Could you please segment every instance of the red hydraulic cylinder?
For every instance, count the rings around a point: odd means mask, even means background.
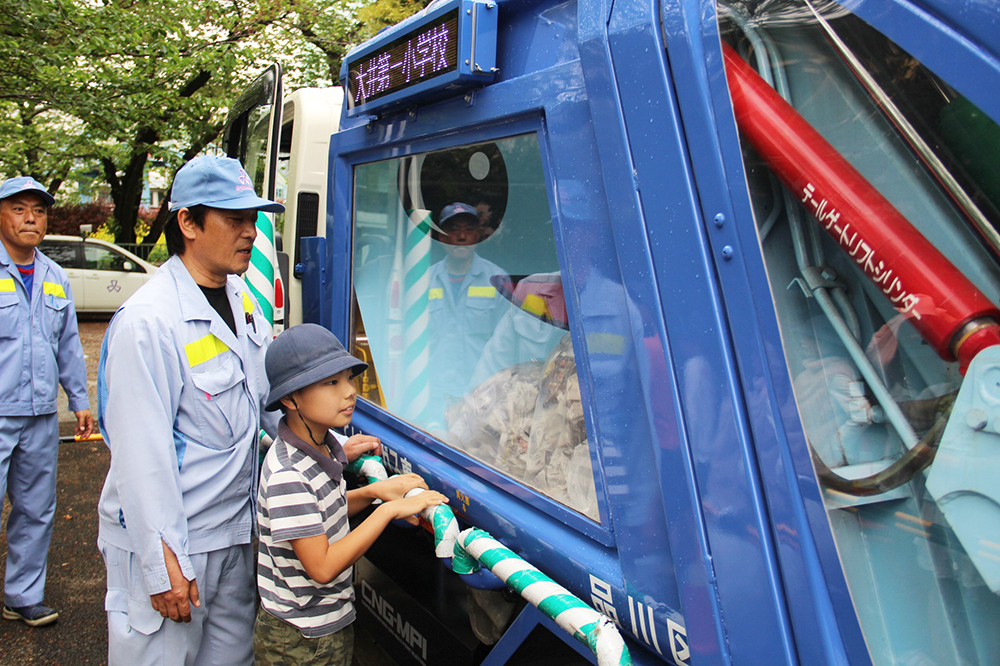
[[[946,361],[959,360],[963,372],[975,355],[986,347],[1000,343],[1000,311],[830,144],[776,92],[727,44],[723,44],[727,77],[737,123],[745,137],[792,193],[893,304]]]

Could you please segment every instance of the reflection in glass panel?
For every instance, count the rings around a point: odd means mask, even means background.
[[[745,168],[797,403],[842,563],[868,647],[876,664],[1000,664],[1000,599],[1000,449],[995,378],[1000,371],[996,302],[1000,296],[997,223],[1000,132],[992,120],[902,49],[833,2],[736,2],[720,6],[720,23],[726,43],[736,50],[726,68],[744,143]],[[804,118],[781,148],[769,144],[772,120],[795,122]],[[795,109],[769,102],[745,114],[749,101],[775,98],[772,88]],[[815,166],[794,151],[812,146],[820,157]],[[759,93],[741,93],[763,79]],[[760,75],[738,65],[749,62]]]
[[[362,380],[364,397],[479,460],[597,521],[598,515],[590,449],[586,432],[537,136],[528,135],[357,166],[355,170],[354,227],[355,352],[372,365]]]

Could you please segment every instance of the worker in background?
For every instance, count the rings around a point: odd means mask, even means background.
[[[508,301],[499,295],[491,279],[507,280],[506,271],[477,254],[475,247],[483,238],[484,225],[476,209],[468,204],[456,202],[442,208],[438,225],[444,233],[437,239],[442,243],[446,257],[430,267],[428,295],[430,355],[428,366],[430,370],[430,403],[434,411],[432,427],[444,427],[444,409],[467,392],[473,372],[487,342],[493,334],[501,318],[510,307]]]
[[[12,507],[7,522],[7,555],[3,618],[22,621],[31,626],[44,626],[57,621],[58,611],[43,605],[48,550],[52,532],[56,500],[58,441],[57,384],[61,383],[67,395],[69,408],[77,418],[76,435],[87,438],[92,432],[93,422],[88,402],[86,368],[68,277],[63,269],[36,249],[46,233],[48,211],[55,199],[32,177],[18,177],[5,180],[0,187],[0,374],[0,499],[6,491]]]
[[[144,664],[251,664],[255,606],[252,498],[256,492],[259,429],[275,434],[277,419],[261,417],[268,388],[263,362],[272,330],[240,275],[249,268],[258,210],[281,212],[283,205],[256,196],[250,178],[236,159],[200,156],[179,169],[173,185],[165,231],[170,260],[114,315],[102,347],[98,382],[101,428],[111,452],[111,463],[99,504],[99,546],[106,563],[109,663],[130,666]]]

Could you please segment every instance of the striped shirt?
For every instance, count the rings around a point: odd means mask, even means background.
[[[330,544],[349,534],[346,485],[341,472],[348,461],[341,444],[328,433],[326,441],[335,457],[327,457],[296,436],[282,419],[277,436],[264,459],[258,497],[259,546],[257,578],[263,609],[297,627],[306,638],[313,638],[333,633],[349,625],[355,617],[351,566],[328,584],[320,584],[309,577],[290,544],[291,540],[325,534]]]

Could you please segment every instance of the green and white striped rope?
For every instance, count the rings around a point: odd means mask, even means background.
[[[251,262],[244,278],[269,324],[274,326],[274,278],[275,272],[273,260],[274,255],[274,228],[271,215],[262,211],[258,211],[256,224],[257,232],[251,252]]]
[[[471,528],[460,532],[453,511],[448,505],[443,504],[423,510],[420,515],[434,527],[435,555],[440,559],[452,558],[452,570],[459,574],[472,574],[483,565],[507,585],[568,633],[589,648],[595,655],[599,666],[632,666],[631,657],[617,626],[606,616],[598,612],[484,531],[477,528]],[[424,488],[415,488],[406,493],[408,497],[424,492]],[[361,456],[378,461],[378,466],[382,467],[380,459],[372,456]]]
[[[366,477],[369,483],[386,480],[388,476],[380,456],[363,454],[348,464],[347,470],[352,473],[362,475]]]
[[[433,507],[429,507],[421,512],[421,516],[433,526],[435,543],[435,555],[439,558],[444,559],[449,558],[453,555],[459,534],[459,526],[452,510],[448,505],[443,504]],[[406,498],[423,492],[424,488],[415,488],[406,493]]]
[[[608,618],[595,610],[484,531],[476,528],[471,528],[461,532],[455,546],[453,565],[455,571],[472,567],[471,559],[485,567],[559,626],[590,649],[595,655],[599,666],[630,666],[632,662],[630,654],[616,625]]]

